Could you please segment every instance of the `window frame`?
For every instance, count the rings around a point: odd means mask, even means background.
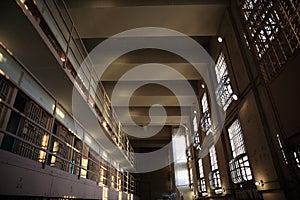
[[[198,191],[203,195],[201,196],[206,196],[208,195],[207,190],[207,188],[205,178],[204,172],[203,159],[198,159],[198,166],[199,172],[198,187]]]
[[[244,134],[242,128],[242,126],[238,117],[234,117],[234,118],[231,122],[226,128],[228,135],[228,139],[230,144],[230,148],[233,158],[233,159],[229,161],[229,168],[231,176],[231,180],[236,184],[254,180],[253,179],[253,175],[250,161],[247,155],[247,150],[244,138]],[[232,126],[239,126],[237,127],[233,127],[233,131],[232,135],[230,130]],[[238,146],[233,146],[236,145]]]
[[[291,57],[299,50],[300,42],[300,38],[296,28],[300,26],[300,18],[297,11],[297,1],[278,1],[274,0],[270,1],[256,0],[240,0],[236,2],[239,7],[240,13],[240,17],[246,36],[243,40],[247,43],[248,42],[250,49],[260,65],[261,74],[265,81],[265,82],[269,82],[281,72],[282,72],[287,65],[286,64]]]
[[[226,57],[223,50],[221,49],[218,55],[216,60],[215,67],[214,67],[217,79],[217,85],[218,85],[216,93],[217,95],[217,100],[223,108],[224,111],[226,111],[233,101],[233,97],[234,93],[232,85],[229,71],[228,62],[226,61]]]
[[[246,146],[242,129],[240,121],[237,117],[227,126],[226,131],[227,129],[227,131],[230,144],[232,154],[233,158],[236,158],[238,155],[246,153]],[[238,126],[238,128],[234,128],[235,133],[231,133],[230,129],[236,122]]]

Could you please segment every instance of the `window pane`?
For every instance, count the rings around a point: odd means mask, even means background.
[[[217,99],[221,106],[222,104],[224,111],[226,111],[226,110],[232,101],[233,90],[232,89],[230,81],[229,74],[227,68],[227,64],[226,64],[224,55],[221,51],[221,53],[218,58],[217,63],[215,67],[215,71],[216,71],[218,85],[217,92]]]
[[[202,159],[199,159],[198,162],[199,170],[199,174],[200,178],[204,178],[204,173]]]
[[[231,125],[228,129],[229,137],[232,151],[234,159],[229,162],[229,166],[231,174],[231,178],[234,183],[241,183],[247,181],[252,180],[252,173],[250,168],[250,164],[248,158],[246,154],[246,150],[244,142],[243,135],[239,121],[236,119]]]
[[[209,150],[210,157],[211,169],[213,171],[218,169],[217,157],[215,148],[213,145]]]
[[[204,93],[201,100],[202,107],[203,113],[203,115],[201,119],[201,126],[203,131],[207,134],[208,134],[211,127],[211,121],[210,117],[208,104],[207,100],[207,96],[206,93]]]
[[[233,158],[244,153],[246,153],[245,147],[242,130],[241,129],[240,124],[238,120],[235,120],[228,129],[229,136],[231,147],[231,149],[233,154]]]
[[[252,174],[249,163],[247,155],[244,154],[237,157],[229,162],[229,166],[231,174],[231,178],[234,183],[241,183],[247,181],[252,180]]]

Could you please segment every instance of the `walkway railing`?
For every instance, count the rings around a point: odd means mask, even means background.
[[[121,153],[126,152],[124,155],[133,166],[134,164],[134,158],[133,149],[130,144],[128,145],[129,138],[122,132],[122,126],[111,106],[110,100],[96,72],[92,61],[89,56],[87,51],[78,33],[65,4],[64,1],[50,0],[36,1],[28,0],[24,2],[30,12],[34,15],[39,22],[41,27],[60,57],[63,66],[66,72],[70,75],[75,86],[88,104],[95,109],[96,113],[99,113],[98,118],[101,123],[108,132],[115,143],[117,147],[119,147]]]
[[[106,186],[130,193],[135,192],[134,183],[129,181],[134,179],[128,172],[121,170],[110,161],[108,157],[105,161],[102,154],[103,150],[101,149],[97,152],[93,150],[94,141],[87,144],[84,139],[88,137],[93,140],[90,134],[76,121],[82,132],[77,132],[71,124],[65,125],[64,120],[71,116],[58,102],[52,94],[12,55],[9,52],[1,43],[0,45],[0,53],[1,55],[0,66],[0,139],[1,149],[8,151],[41,163],[41,167],[45,168],[46,165],[59,169],[78,176],[78,178],[86,178],[91,180],[100,186]],[[48,100],[47,104],[38,102],[38,99]],[[29,81],[31,86],[26,85]],[[48,106],[49,102],[52,106]]]

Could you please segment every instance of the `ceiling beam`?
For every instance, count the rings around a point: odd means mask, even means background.
[[[130,140],[131,144],[134,148],[161,148],[168,144],[171,140]]]
[[[82,5],[81,7],[69,7],[69,11],[77,27],[79,34],[82,38],[107,38],[124,31],[142,27],[158,27],[170,29],[180,32],[189,36],[214,36],[218,34],[219,25],[227,6],[223,4],[196,4],[192,5],[147,5],[149,6],[117,7],[113,6],[109,7],[86,6]],[[80,1],[82,3],[89,1]]]
[[[64,0],[67,4],[68,8],[88,7],[92,8],[111,7],[127,7],[144,6],[175,5],[224,5],[229,6],[230,2],[229,0],[150,0],[152,1],[146,0],[93,0],[85,1],[83,4],[82,0]]]

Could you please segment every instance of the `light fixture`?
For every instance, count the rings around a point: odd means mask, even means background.
[[[102,123],[103,127],[105,127],[106,129],[107,125],[107,124],[105,120],[104,119]]]
[[[5,72],[0,69],[0,75],[5,76],[6,78],[6,76]]]
[[[201,86],[204,90],[205,86],[204,83],[203,85],[202,83]]]
[[[235,102],[238,98],[239,97],[235,94],[232,95],[233,100],[235,100]]]
[[[264,184],[263,180],[258,181],[260,182],[255,182],[256,187],[257,186],[259,186],[263,187],[264,185]]]
[[[220,44],[223,40],[221,36],[220,35],[217,39]]]
[[[6,62],[6,59],[2,53],[0,51],[0,62]]]
[[[66,60],[66,58],[65,54],[62,53],[60,57],[60,60],[63,62],[67,61]]]

